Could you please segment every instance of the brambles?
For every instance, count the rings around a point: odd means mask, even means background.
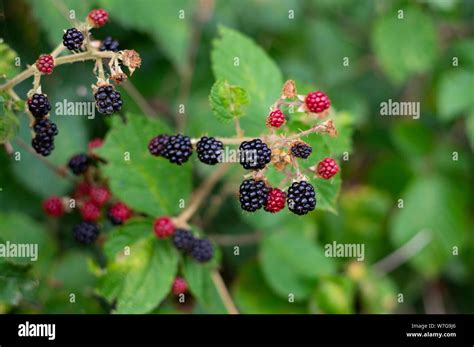
[[[54,59],[51,55],[47,54],[43,54],[37,59],[36,64],[36,66],[39,71],[43,74],[44,74],[48,75],[52,73],[54,68],[55,62],[54,64]]]
[[[47,115],[50,111],[51,110],[51,106],[48,99],[46,95],[37,93],[35,93],[29,98],[28,98],[27,102],[28,108],[30,112],[36,119],[40,119]]]
[[[248,180],[244,180],[240,186],[239,191],[239,198],[242,209],[249,212],[254,212],[259,209],[266,205],[268,198],[268,194],[270,190],[263,181],[255,181],[253,178]]]
[[[109,115],[120,110],[122,106],[121,94],[110,84],[106,84],[98,87],[96,93],[95,91],[94,97],[96,101],[96,107],[98,111],[102,114]]]
[[[107,216],[110,221],[113,225],[120,225],[132,217],[132,210],[125,204],[121,202],[117,202],[110,207],[107,213]]]
[[[223,145],[221,141],[217,140],[213,137],[203,136],[197,144],[197,149],[196,149],[198,156],[199,160],[204,163],[210,165],[214,165],[219,162],[222,155],[223,149]]]
[[[321,178],[325,179],[329,179],[339,172],[339,167],[334,159],[330,158],[326,158],[319,162],[319,163],[317,167],[317,173]]]
[[[286,122],[284,114],[278,109],[273,111],[268,115],[266,122],[266,125],[269,127],[279,128]]]
[[[312,92],[307,94],[305,101],[307,108],[310,112],[316,113],[320,113],[326,110],[330,107],[330,101],[326,94],[320,91],[315,91],[317,92]]]
[[[191,252],[191,256],[197,261],[202,263],[207,262],[212,259],[214,253],[213,248],[211,242],[207,239],[196,239],[193,244],[193,246]]]
[[[106,10],[102,9],[95,9],[91,11],[90,11],[87,18],[89,23],[94,27],[97,28],[101,27],[107,23],[109,18],[108,12]]]
[[[184,229],[176,229],[172,237],[172,241],[175,248],[181,251],[186,252],[190,252],[192,249],[193,244],[195,240],[195,239],[191,231]]]
[[[315,209],[316,205],[316,198],[314,188],[311,184],[305,181],[301,181],[292,183],[287,193],[287,201],[289,210],[298,215],[304,215],[311,211]]]
[[[254,139],[254,140],[242,142],[239,148],[239,153],[240,163],[244,169],[250,170],[251,169],[256,170],[263,169],[271,160],[271,151],[267,144],[266,144],[260,139]]]
[[[294,156],[299,158],[306,159],[310,156],[312,152],[312,148],[304,142],[298,141],[291,146],[291,152]]]
[[[90,244],[94,242],[96,240],[99,233],[99,229],[96,223],[87,221],[83,221],[77,225],[73,228],[73,234],[75,239],[79,242],[85,244]]]
[[[180,277],[176,277],[173,283],[172,288],[172,292],[174,295],[178,295],[186,293],[188,289],[188,285],[184,278]]]
[[[71,29],[67,29],[63,36],[63,44],[68,50],[75,51],[79,51],[82,46],[84,40],[84,36],[78,29],[74,28],[69,28]]]
[[[112,37],[108,36],[101,42],[100,51],[110,51],[117,52],[119,49],[119,43],[118,41],[113,39]]]
[[[89,167],[91,161],[90,160],[89,156],[86,154],[77,154],[70,159],[68,163],[68,166],[72,173],[76,175],[80,175],[86,172]]]
[[[64,208],[62,202],[60,198],[56,196],[51,196],[43,201],[43,209],[47,215],[54,217],[59,217],[63,215],[64,213]]]
[[[271,188],[268,194],[267,202],[264,208],[267,212],[275,213],[280,211],[281,210],[285,207],[285,201],[286,195],[284,192],[277,188]]]
[[[166,217],[161,217],[156,219],[154,223],[153,228],[155,235],[159,238],[166,238],[170,236],[174,233],[175,229],[175,227],[171,218],[164,216]]]

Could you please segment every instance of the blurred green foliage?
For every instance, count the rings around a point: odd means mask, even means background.
[[[303,218],[284,212],[274,215],[262,212],[242,215],[234,196],[243,172],[233,167],[222,183],[218,185],[194,222],[202,231],[215,239],[251,237],[252,242],[242,245],[237,257],[234,248],[238,241],[221,245],[222,256],[205,267],[182,259],[167,241],[158,243],[149,230],[152,221],[142,217],[112,231],[105,225],[105,249],[77,247],[70,232],[79,217],[69,216],[59,222],[45,219],[41,211],[41,199],[52,194],[68,194],[73,187],[12,141],[14,150],[22,152],[21,162],[0,153],[0,241],[38,242],[40,257],[37,262],[20,262],[14,258],[0,260],[0,312],[93,313],[99,312],[174,313],[180,310],[168,291],[177,272],[188,280],[195,304],[188,312],[219,313],[226,311],[211,276],[218,264],[239,310],[244,313],[349,313],[424,312],[430,309],[424,297],[427,287],[441,288],[439,295],[447,312],[474,312],[473,164],[474,132],[474,2],[466,0],[408,1],[298,0],[144,0],[52,1],[3,1],[4,21],[0,26],[0,74],[10,77],[19,71],[12,59],[19,54],[22,69],[60,42],[64,29],[71,27],[67,14],[82,20],[90,9],[101,5],[110,12],[111,24],[92,33],[99,39],[111,34],[123,47],[139,51],[144,63],[130,80],[160,115],[159,119],[146,119],[133,99],[123,92],[127,124],[116,118],[112,120],[52,117],[61,131],[51,161],[62,166],[72,154],[85,151],[88,140],[99,135],[107,140],[100,152],[109,162],[102,167],[114,194],[138,211],[153,215],[178,213],[180,199],[188,200],[192,190],[213,169],[189,163],[176,169],[147,155],[146,144],[151,136],[175,128],[173,114],[184,101],[187,135],[227,136],[233,134],[233,125],[219,122],[211,110],[209,94],[218,112],[212,87],[217,79],[243,89],[248,95],[241,124],[247,135],[256,135],[265,130],[264,120],[285,79],[295,79],[301,93],[321,88],[330,96],[339,137],[332,140],[317,134],[308,140],[315,152],[304,168],[331,154],[343,165],[341,175],[330,181],[314,181],[319,200],[317,210]],[[52,76],[45,77],[43,86],[51,100],[92,100],[80,91],[94,83],[91,62],[59,67]],[[374,265],[423,230],[429,231],[430,243],[387,275],[378,273]],[[324,257],[324,244],[333,242],[365,244],[365,261]],[[390,100],[420,102],[421,118],[380,116],[380,103]],[[17,124],[3,106],[9,97],[0,94],[0,140],[13,138]],[[21,126],[18,136],[27,144],[30,140],[27,116],[17,111]],[[193,76],[185,102],[181,83]],[[294,117],[288,121],[292,131],[305,127]],[[26,81],[15,90],[23,97],[30,86]],[[279,182],[281,173],[269,170],[270,182]],[[129,246],[134,257],[123,257],[123,247]],[[215,213],[211,213],[216,196],[222,196]],[[204,22],[200,36],[196,30],[199,17]],[[124,163],[123,152],[128,150],[131,160]],[[190,63],[189,52],[195,52],[195,63]],[[232,185],[232,196],[224,195]],[[234,57],[241,59],[236,70]]]

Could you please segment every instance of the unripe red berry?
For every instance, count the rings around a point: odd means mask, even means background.
[[[330,101],[326,94],[320,91],[315,91],[317,92],[312,92],[308,93],[305,99],[305,102],[307,107],[310,112],[315,113],[320,113],[324,111],[330,107]]]
[[[54,217],[59,217],[63,215],[64,211],[64,207],[60,198],[56,196],[52,196],[44,200],[42,205],[44,210],[47,215]]]
[[[154,223],[154,229],[155,235],[159,238],[165,238],[170,236],[174,233],[175,229],[175,227],[171,218],[164,216],[166,217],[161,217],[156,219]]]
[[[90,11],[88,15],[88,20],[91,25],[96,28],[102,27],[102,26],[106,24],[109,18],[108,12],[103,9],[95,9],[91,11]]]
[[[79,199],[90,195],[91,185],[86,182],[80,182],[76,187],[76,188],[73,194],[74,198]]]
[[[47,54],[42,54],[37,60],[36,62],[36,66],[39,71],[43,74],[47,74],[48,75],[52,73],[54,68],[54,63],[55,65],[54,59],[51,55]]]
[[[173,283],[172,288],[172,292],[174,295],[178,295],[183,294],[188,291],[188,285],[185,279],[181,277],[176,277]]]
[[[88,144],[88,149],[91,150],[98,148],[100,148],[103,144],[103,139],[99,138],[93,138]]]
[[[107,215],[110,221],[115,225],[119,225],[124,223],[124,222],[132,217],[132,211],[128,206],[121,202],[117,202],[109,208]]]
[[[95,221],[99,218],[101,213],[99,207],[96,205],[91,201],[86,201],[83,205],[80,210],[80,212],[82,216],[85,221]]]
[[[317,172],[320,177],[325,179],[329,179],[339,172],[339,167],[337,163],[334,159],[330,158],[326,158],[319,162],[319,163],[317,167]]]
[[[272,188],[269,193],[267,202],[264,208],[267,211],[273,213],[279,212],[281,210],[285,207],[286,195],[284,192],[277,188]]]
[[[278,109],[271,112],[270,113],[267,118],[266,125],[269,127],[279,128],[280,127],[286,122],[284,114]]]
[[[108,201],[110,197],[110,193],[108,189],[104,187],[91,187],[89,194],[91,201],[99,207],[103,205]]]

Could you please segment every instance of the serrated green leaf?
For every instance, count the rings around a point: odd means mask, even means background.
[[[251,98],[248,108],[248,116],[241,120],[241,125],[246,134],[250,136],[260,134],[265,126],[265,119],[268,113],[269,108],[280,95],[281,88],[283,84],[282,74],[276,65],[262,48],[256,45],[251,39],[232,29],[221,26],[219,30],[220,37],[214,41],[211,55],[212,67],[215,78],[225,80],[230,84],[239,86],[247,91]]]
[[[386,74],[393,82],[398,84],[404,81],[413,73],[421,73],[430,69],[433,65],[436,59],[438,52],[437,35],[435,26],[431,17],[415,7],[403,9],[403,19],[398,19],[398,11],[388,11],[386,15],[377,20],[375,27],[372,33],[372,42],[377,58]]]
[[[118,118],[114,118],[111,131],[107,134],[104,146],[96,151],[109,162],[103,168],[103,173],[108,177],[113,194],[137,211],[144,212],[152,216],[158,216],[164,214],[173,215],[180,211],[180,199],[186,200],[190,194],[192,179],[191,160],[179,167],[160,157],[153,157],[148,150],[148,141],[159,134],[168,133],[168,128],[161,122],[157,120],[152,120],[141,115],[135,115],[129,114],[126,125]],[[125,160],[127,152],[130,156],[130,160]]]
[[[391,221],[390,230],[390,236],[394,247],[400,247],[421,231],[425,231],[430,238],[429,244],[411,258],[408,263],[420,272],[424,277],[430,278],[437,275],[443,267],[453,256],[453,247],[463,248],[467,230],[466,201],[466,192],[460,192],[449,181],[435,176],[424,176],[412,183],[402,197],[404,201],[404,207],[397,210]]]
[[[209,265],[204,265],[185,257],[183,267],[183,273],[184,277],[188,283],[191,292],[198,300],[200,305],[205,309],[207,313],[216,314],[228,313],[216,287],[212,279],[212,271],[216,271]]]
[[[450,121],[460,116],[464,112],[474,108],[474,101],[473,97],[474,93],[474,72],[461,69],[455,69],[452,71],[445,72],[441,78],[438,89],[437,106],[441,120]]]
[[[325,257],[323,249],[309,239],[299,230],[283,230],[272,233],[263,239],[260,252],[260,265],[265,278],[270,287],[279,295],[285,298],[290,294],[294,294],[295,301],[300,301],[304,300],[309,296],[317,281],[320,277],[334,272],[336,268],[333,260]]]
[[[0,38],[0,55],[2,58],[0,61],[0,79],[4,78],[8,79],[15,75],[19,70],[17,66],[15,66],[15,60],[19,55],[13,50],[12,50],[8,44],[4,42],[2,38]]]
[[[18,305],[26,292],[27,292],[34,288],[37,284],[35,280],[31,277],[29,272],[31,268],[31,264],[25,265],[17,264],[13,264],[0,259],[0,304],[14,305]]]
[[[0,114],[0,144],[11,141],[16,135],[19,129],[20,122],[16,116],[12,111],[8,110],[3,110],[2,114]],[[4,108],[4,105],[0,104],[0,108]]]
[[[235,118],[239,118],[244,115],[244,106],[249,103],[249,98],[247,92],[242,88],[230,85],[227,81],[221,80],[217,80],[211,89],[209,97],[210,105],[211,109],[216,117],[223,122],[227,122]]]

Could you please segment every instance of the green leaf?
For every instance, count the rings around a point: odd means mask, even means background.
[[[322,279],[321,279],[310,299],[309,305],[313,313],[342,314],[354,313],[354,305],[355,287],[353,282],[348,278],[339,276],[339,277],[334,276]]]
[[[97,291],[109,301],[116,299],[116,313],[147,313],[156,308],[169,292],[177,271],[178,255],[169,240],[157,240],[152,234],[147,237],[130,238],[129,254],[122,250],[109,260],[106,271],[99,279]],[[134,222],[131,227],[141,235],[145,234],[145,230],[151,234],[151,224],[141,223],[141,232]],[[126,231],[127,226],[113,233],[126,233],[132,236],[132,231]],[[110,252],[115,248],[106,245],[106,249]],[[116,245],[118,236],[114,236],[112,242]]]
[[[219,29],[220,37],[214,41],[211,55],[212,67],[215,78],[225,80],[230,84],[239,86],[247,91],[251,98],[248,108],[248,116],[242,119],[241,124],[247,135],[250,136],[260,134],[265,125],[265,119],[268,113],[269,108],[280,95],[281,88],[283,84],[282,74],[276,65],[262,48],[256,45],[252,40],[236,31],[222,26]]]
[[[5,106],[0,103],[0,144],[11,141],[16,135],[19,129],[19,125],[20,123],[18,119],[15,114],[11,111],[3,108]]]
[[[14,264],[7,262],[0,258],[0,305],[4,304],[13,305],[18,305],[24,296],[28,292],[38,285],[36,281],[31,277],[29,272],[31,268],[31,265]]]
[[[406,80],[412,74],[426,72],[433,66],[438,54],[437,37],[436,29],[431,17],[425,14],[420,10],[416,8],[403,9],[403,19],[398,19],[398,11],[390,11],[376,22],[372,35],[372,43],[377,57],[383,69],[388,76],[394,83],[399,84]]]
[[[368,268],[358,283],[359,287],[360,299],[362,307],[362,313],[376,314],[391,313],[396,309],[397,301],[397,291],[395,283],[387,276],[380,276],[376,274],[369,269]]]
[[[463,248],[467,230],[466,201],[467,197],[465,192],[458,191],[452,183],[436,176],[423,176],[412,183],[402,197],[404,201],[404,207],[397,210],[391,221],[390,230],[390,237],[395,247],[399,248],[424,229],[431,238],[429,244],[411,258],[409,262],[424,277],[430,278],[437,275],[442,268],[453,256],[453,247]]]
[[[205,309],[207,313],[214,314],[218,314],[227,313],[227,311],[212,278],[212,271],[216,271],[209,265],[205,265],[198,263],[191,259],[185,257],[183,267],[183,274],[189,286],[191,293],[197,298],[200,305]]]
[[[216,117],[223,122],[227,122],[235,118],[238,118],[244,115],[243,106],[248,104],[249,100],[247,92],[242,88],[230,85],[226,80],[217,80],[211,89],[209,97],[210,105],[213,112]]]
[[[263,277],[257,263],[253,261],[240,268],[239,273],[232,287],[233,296],[240,313],[247,314],[287,314],[292,313],[299,314],[308,313],[303,305],[285,300],[275,295],[265,283]]]
[[[134,218],[127,221],[127,223],[116,228],[108,236],[107,241],[104,245],[104,252],[108,259],[114,259],[117,254],[121,252],[123,253],[125,248],[138,241],[149,236],[153,229],[153,220],[149,219],[140,219]]]
[[[88,256],[86,253],[77,251],[71,251],[66,254],[55,262],[50,270],[49,279],[62,289],[73,293],[77,292],[84,293],[89,289],[94,287],[95,281],[95,277],[88,271]]]
[[[309,239],[298,230],[283,230],[276,231],[264,238],[261,246],[260,255],[260,263],[262,271],[267,282],[274,291],[282,297],[287,298],[290,293],[294,295],[295,301],[301,301],[306,299],[312,291],[317,281],[321,276],[330,274],[335,271],[335,265],[333,261],[325,257],[323,249],[315,244],[314,241]]]
[[[474,107],[466,119],[466,132],[472,149],[474,150]]]
[[[192,34],[194,11],[197,7],[197,2],[190,0],[156,1],[157,0],[141,0],[133,3],[133,10],[128,11],[123,9],[131,8],[129,0],[100,0],[99,3],[109,11],[111,19],[119,22],[127,28],[137,30],[148,33],[161,48],[170,60],[174,63],[178,70],[184,70],[186,67]]]
[[[445,72],[441,78],[438,89],[437,106],[439,113],[440,119],[447,121],[453,120],[459,116],[464,112],[474,108],[474,101],[473,97],[474,93],[474,72],[456,68],[451,71]]]
[[[0,39],[0,55],[2,58],[0,61],[0,78],[6,78],[8,79],[14,76],[19,70],[17,66],[15,66],[15,59],[19,56],[16,52],[10,48],[10,46],[5,43],[1,37]]]
[[[149,140],[159,134],[167,133],[169,129],[160,121],[152,120],[141,115],[135,115],[129,114],[126,125],[117,117],[113,120],[112,128],[107,135],[104,146],[96,151],[109,162],[103,168],[103,173],[109,178],[109,182],[114,195],[125,202],[135,210],[154,216],[166,214],[173,215],[180,211],[180,199],[187,199],[191,190],[191,169],[192,165],[190,161],[179,167],[170,163],[165,158],[151,156],[147,148]],[[128,152],[131,160],[125,160]]]

